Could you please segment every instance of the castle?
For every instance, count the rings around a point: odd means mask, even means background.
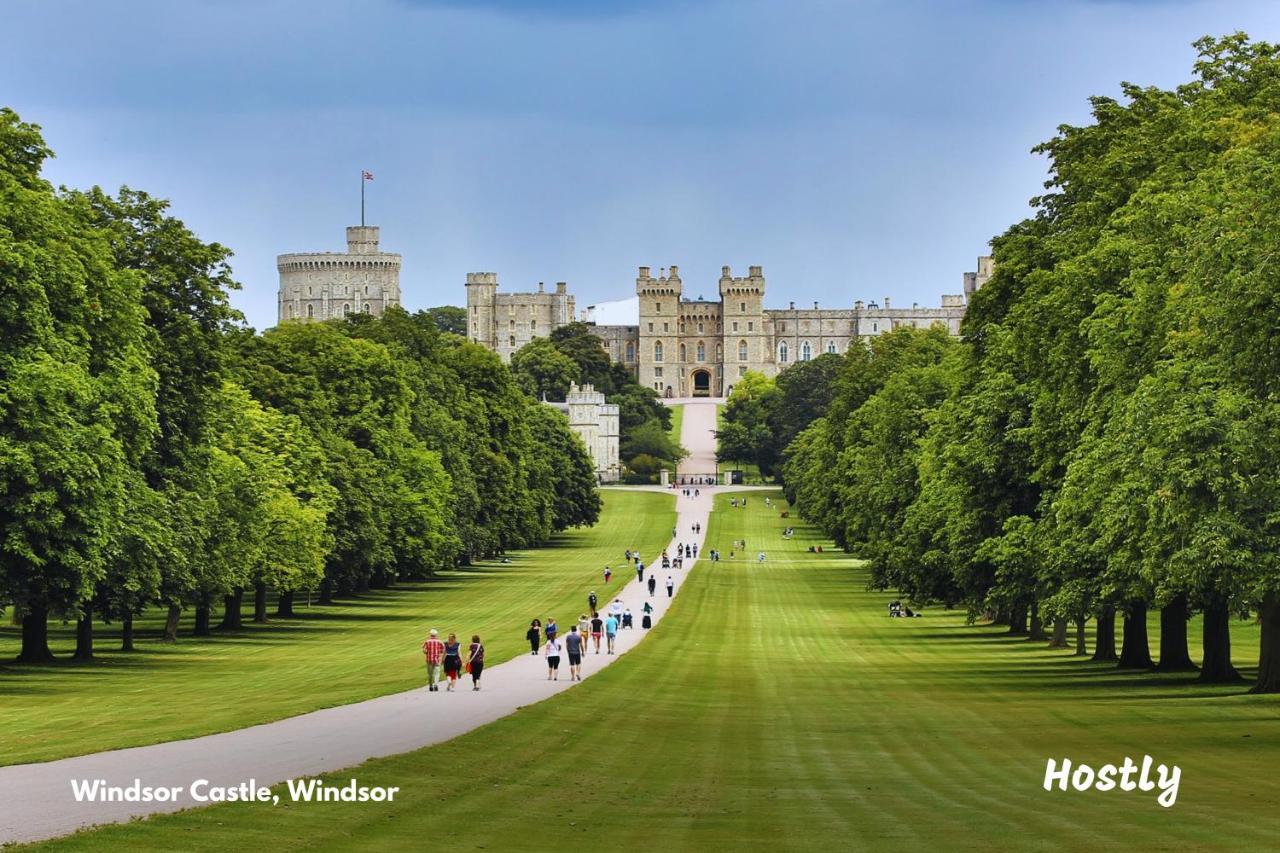
[[[292,320],[319,321],[344,317],[355,312],[380,316],[387,307],[400,304],[401,295],[399,281],[401,258],[399,254],[379,251],[379,227],[361,225],[346,228],[348,252],[297,253],[278,255],[277,262],[280,282],[278,294],[278,323]]]
[[[958,335],[968,300],[990,277],[993,270],[991,257],[979,257],[977,271],[965,273],[962,294],[942,295],[940,307],[892,307],[888,296],[881,304],[859,300],[850,308],[800,308],[770,309],[764,307],[765,281],[761,266],[749,266],[747,276],[735,277],[725,265],[718,282],[718,299],[688,298],[676,265],[653,276],[650,267],[640,267],[635,283],[639,304],[639,325],[591,325],[593,331],[613,360],[632,368],[639,382],[666,397],[727,396],[735,382],[750,370],[773,376],[798,361],[806,361],[823,353],[844,353],[854,344],[903,326],[925,328],[941,323],[952,335]],[[468,273],[466,280],[469,338],[498,353],[505,362],[524,344],[574,320],[574,300],[561,281],[552,294],[539,285],[538,293],[498,293],[497,273]]]
[[[619,456],[620,440],[619,405],[606,403],[604,394],[595,390],[591,384],[580,385],[571,384],[565,403],[547,403],[567,414],[570,427],[582,439],[595,466],[598,480],[605,483],[616,482],[620,479],[621,469]]]

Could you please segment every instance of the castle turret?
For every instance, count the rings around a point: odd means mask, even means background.
[[[497,349],[496,330],[495,301],[498,284],[498,277],[496,272],[474,272],[466,275],[467,312],[468,316],[468,339],[491,349]]]
[[[639,304],[639,365],[638,382],[667,396],[674,394],[679,385],[678,346],[678,330],[682,285],[677,266],[672,265],[669,274],[664,267],[656,278],[652,276],[648,266],[639,267],[636,285]]]
[[[353,226],[347,228],[347,252],[292,253],[279,255],[277,261],[280,284],[278,294],[278,321],[321,321],[361,313],[379,316],[389,307],[400,304],[401,296],[399,281],[401,258],[400,254],[381,251],[379,247],[379,228],[375,226]]]

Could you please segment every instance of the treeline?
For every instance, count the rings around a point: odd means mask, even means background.
[[[831,406],[790,446],[784,472],[789,499],[847,548],[869,560],[875,585],[1007,622],[1012,630],[1064,646],[1074,625],[1076,652],[1086,654],[1086,622],[1095,622],[1094,658],[1136,668],[1191,670],[1186,623],[1195,612],[1203,618],[1202,680],[1221,683],[1240,679],[1231,662],[1231,618],[1257,616],[1262,633],[1256,692],[1280,692],[1280,419],[1280,268],[1274,260],[1280,237],[1280,49],[1239,36],[1200,40],[1194,80],[1172,91],[1125,85],[1123,101],[1094,97],[1092,125],[1064,127],[1038,150],[1050,159],[1051,177],[1031,216],[994,240],[995,276],[972,298],[959,342],[940,330],[892,332],[846,362]],[[1160,609],[1160,647],[1153,661],[1146,631],[1149,608]],[[1124,629],[1117,655],[1116,616]]]
[[[624,479],[634,482],[654,481],[662,468],[672,470],[688,452],[670,436],[671,412],[660,400],[656,392],[639,384],[629,367],[611,360],[601,341],[584,322],[573,322],[557,328],[547,337],[532,340],[511,356],[511,368],[522,388],[536,398],[563,402],[571,383],[589,384],[605,395],[607,402],[619,405],[620,459],[625,469]]]
[[[342,323],[288,325],[257,336],[228,304],[234,288],[226,247],[202,241],[166,211],[167,204],[144,193],[56,190],[39,175],[48,151],[37,128],[5,109],[0,112],[0,605],[22,620],[21,661],[47,661],[49,618],[77,620],[77,658],[92,657],[94,617],[121,622],[124,649],[133,648],[132,618],[150,605],[167,610],[166,639],[176,639],[182,613],[194,613],[194,634],[209,634],[212,609],[221,604],[223,627],[239,628],[243,596],[253,594],[253,619],[266,620],[269,589],[278,592],[278,614],[291,615],[294,592],[318,588],[322,601],[546,540],[554,531],[595,522],[600,508],[592,462],[561,414],[527,396],[494,354],[437,329],[430,315],[393,310],[380,319],[360,315]]]

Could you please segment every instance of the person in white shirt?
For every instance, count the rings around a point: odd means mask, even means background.
[[[544,652],[546,656],[548,667],[548,680],[558,680],[558,668],[560,660],[561,648],[561,641],[558,636],[554,636],[548,639],[544,647]]]
[[[673,597],[674,593],[674,582],[672,577],[668,576],[666,583],[666,588],[668,592],[669,598]]]

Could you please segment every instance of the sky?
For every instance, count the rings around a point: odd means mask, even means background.
[[[383,249],[403,254],[402,299],[408,309],[464,302],[467,271],[497,271],[502,290],[534,290],[538,282],[567,281],[579,307],[633,295],[637,266],[679,266],[686,296],[714,298],[721,266],[764,266],[767,305],[850,306],[857,299],[936,305],[942,293],[956,293],[992,237],[1029,213],[1028,200],[1042,190],[1047,164],[1029,151],[1063,123],[1087,123],[1090,95],[1118,95],[1121,81],[1170,87],[1190,78],[1196,37],[1242,30],[1259,39],[1280,40],[1280,3],[1178,0],[975,0],[871,2],[819,0],[286,0],[0,0],[6,45],[0,56],[0,102],[41,127],[57,156],[45,169],[50,181],[74,187],[129,185],[172,200],[172,210],[204,239],[228,245],[242,289],[232,299],[257,329],[276,323],[277,253],[344,250],[345,226],[359,223],[360,171],[376,175],[367,188],[368,222],[381,227]]]

